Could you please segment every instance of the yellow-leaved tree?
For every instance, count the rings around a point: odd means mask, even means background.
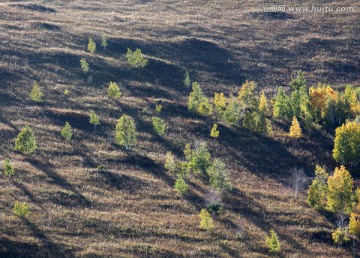
[[[202,209],[199,215],[198,215],[200,218],[201,219],[200,224],[200,228],[206,230],[210,230],[214,228],[214,225],[213,220],[210,214],[206,209]]]
[[[348,214],[351,212],[353,205],[353,180],[351,175],[347,169],[343,165],[339,168],[335,168],[334,174],[333,176],[329,176],[328,181],[327,209],[330,211],[340,213],[341,215]]]
[[[302,137],[302,131],[299,123],[296,117],[294,116],[292,120],[292,124],[290,128],[289,136],[293,138],[298,138]]]

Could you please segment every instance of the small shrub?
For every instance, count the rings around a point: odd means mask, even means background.
[[[66,123],[62,130],[61,131],[61,135],[68,141],[70,141],[73,135],[72,129],[70,124],[68,123],[70,122],[66,122]]]
[[[210,214],[206,209],[202,209],[199,215],[198,215],[201,220],[200,223],[200,228],[204,230],[210,230],[214,228],[214,225],[213,220]]]
[[[222,209],[222,207],[220,203],[215,203],[217,204],[209,204],[207,208],[210,213],[215,213],[213,214],[219,215],[221,213]]]
[[[160,104],[159,104],[155,106],[155,109],[158,114],[162,111],[162,107],[164,107]]]
[[[140,68],[145,67],[148,62],[148,60],[144,58],[140,49],[135,49],[137,50],[133,51],[129,48],[127,50],[126,56],[129,64],[134,68]]]
[[[88,44],[87,48],[90,53],[94,54],[96,51],[96,44],[92,38],[89,38]]]
[[[85,58],[83,58],[80,60],[80,64],[81,68],[85,74],[86,73],[89,72],[89,65]]]
[[[17,150],[21,152],[26,155],[30,154],[36,151],[37,147],[37,145],[35,135],[33,130],[28,126],[26,126],[19,134],[15,142],[15,150]]]
[[[346,230],[339,227],[337,230],[332,233],[332,238],[335,244],[339,244],[340,245],[344,243],[349,241],[350,239],[348,238]]]
[[[154,130],[157,134],[161,136],[165,134],[166,129],[166,125],[165,121],[160,118],[156,117],[152,117],[152,122]]]
[[[100,122],[99,118],[95,112],[96,111],[90,110],[89,119],[90,121],[89,122],[94,125],[95,129],[96,129],[96,128],[100,123]]]
[[[180,175],[177,179],[175,183],[174,189],[175,187],[175,189],[179,194],[183,194],[188,191],[188,186],[183,177],[183,176]]]
[[[211,137],[216,138],[218,137],[220,132],[217,128],[217,124],[214,124],[211,130],[210,135]]]
[[[108,91],[108,95],[111,97],[116,98],[120,98],[122,94],[121,93],[119,89],[119,86],[114,82],[110,82],[109,84]]]
[[[272,228],[269,233],[269,236],[266,236],[266,244],[269,249],[269,252],[272,253],[276,253],[280,252],[281,248],[281,246],[280,242],[276,233]]]
[[[184,84],[186,87],[190,87],[191,83],[190,76],[188,71],[185,72]]]
[[[105,165],[101,164],[97,166],[97,170],[101,171],[105,171],[106,169]]]
[[[104,34],[103,33],[102,38],[101,45],[104,49],[105,51],[105,49],[108,45],[106,35]]]
[[[31,100],[37,102],[41,102],[43,101],[43,97],[44,95],[42,91],[41,91],[37,82],[35,81],[33,85],[32,90],[30,94]]]
[[[10,177],[15,173],[15,171],[9,159],[6,159],[3,164],[3,168],[5,176]]]
[[[28,204],[23,202],[20,202],[16,201],[14,205],[13,210],[14,214],[20,217],[25,217],[29,215],[30,213],[30,208]]]

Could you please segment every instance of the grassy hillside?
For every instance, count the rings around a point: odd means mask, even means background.
[[[213,96],[214,92],[236,93],[244,80],[254,80],[272,98],[278,85],[287,87],[296,70],[305,70],[309,86],[321,80],[340,88],[349,83],[359,86],[359,16],[360,4],[355,1],[319,1],[317,5],[354,6],[355,12],[314,14],[262,12],[263,1],[198,0],[190,1],[154,0],[116,1],[1,1],[0,6],[0,159],[11,158],[16,171],[12,180],[0,175],[0,257],[267,257],[268,253],[264,240],[270,229],[276,229],[282,244],[281,257],[350,257],[358,251],[350,246],[336,248],[330,237],[336,220],[332,215],[315,211],[306,205],[306,190],[301,191],[299,201],[293,201],[289,171],[295,167],[304,169],[311,177],[316,164],[326,165],[331,171],[337,164],[332,160],[333,135],[319,128],[299,141],[283,137],[290,124],[273,120],[275,135],[268,137],[253,134],[243,128],[219,124],[220,136],[216,141],[208,136],[214,120],[191,114],[187,109],[186,102],[190,89],[183,86],[184,72],[188,69],[192,80],[198,81],[208,96]],[[225,161],[230,171],[234,189],[222,197],[223,212],[214,218],[215,228],[211,233],[200,230],[198,214],[210,199],[208,179],[201,175],[190,175],[190,191],[179,197],[173,188],[176,176],[164,170],[165,153],[170,150],[181,160],[186,142],[207,141],[211,155]],[[125,113],[135,119],[139,133],[139,143],[129,152],[113,143],[117,119]],[[34,155],[27,157],[14,150],[15,137],[26,124],[35,130],[39,148]],[[126,48],[140,48],[150,62],[145,68],[135,69],[129,66],[125,57]],[[153,132],[151,121],[157,103],[164,105],[160,116],[167,121],[168,131],[163,138]],[[16,200],[30,203],[31,215],[20,219],[11,212]],[[34,80],[38,81],[45,94],[44,103],[36,104],[30,100],[29,95]],[[109,81],[117,82],[123,95],[119,100],[110,99],[106,94]],[[65,142],[59,133],[67,120],[75,130],[72,142]],[[100,116],[101,124],[96,130],[87,120],[91,108]],[[94,55],[86,51],[89,36],[98,42],[98,50]],[[83,74],[79,61],[83,56],[90,64],[90,73]],[[103,32],[107,35],[109,45],[104,51],[99,44]],[[107,170],[95,169],[103,164]],[[236,237],[240,231],[242,239]]]

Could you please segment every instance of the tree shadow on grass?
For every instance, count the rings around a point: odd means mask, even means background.
[[[80,206],[87,207],[91,207],[91,202],[88,200],[76,189],[65,179],[61,176],[54,170],[52,165],[47,161],[43,160],[45,159],[40,157],[38,158],[28,158],[27,161],[33,166],[39,170],[44,172],[52,181],[52,183],[53,183],[67,190],[73,192],[77,197],[79,207]]]

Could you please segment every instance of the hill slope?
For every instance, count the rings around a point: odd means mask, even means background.
[[[158,1],[66,1],[3,1],[0,5],[0,40],[0,159],[11,158],[17,172],[11,181],[1,175],[1,210],[0,253],[2,257],[71,257],[75,256],[94,257],[144,257],[148,256],[175,257],[260,257],[268,255],[264,239],[270,229],[275,228],[281,240],[284,256],[311,257],[348,257],[354,252],[350,247],[336,248],[331,242],[331,231],[334,227],[334,218],[327,214],[321,214],[307,207],[304,190],[298,202],[293,202],[289,171],[293,167],[304,168],[312,177],[315,164],[325,165],[332,170],[336,165],[331,156],[332,136],[320,129],[300,141],[290,141],[281,135],[288,130],[288,124],[274,121],[276,135],[270,138],[252,134],[245,129],[219,125],[221,135],[217,141],[210,140],[209,133],[214,121],[187,112],[186,101],[190,90],[183,86],[184,71],[189,70],[192,79],[198,81],[209,97],[215,92],[236,93],[244,80],[255,80],[271,97],[277,85],[286,86],[297,69],[306,71],[309,83],[328,82],[339,87],[348,83],[359,84],[359,4],[354,1],[319,2],[319,5],[354,6],[355,12],[317,14],[262,12],[263,1]],[[222,158],[230,169],[234,190],[223,196],[223,213],[215,218],[215,230],[211,234],[200,230],[198,214],[210,199],[207,179],[199,175],[190,177],[190,192],[180,198],[172,188],[177,177],[163,169],[165,153],[170,150],[181,160],[186,142],[207,141],[212,156]],[[140,142],[129,152],[113,144],[113,137],[117,120],[124,113],[136,119]],[[26,157],[13,150],[15,137],[25,125],[30,125],[36,133],[39,149],[35,155]],[[127,48],[141,48],[150,62],[144,69],[134,69],[129,66],[124,55]],[[153,133],[151,120],[158,102],[163,104],[162,117],[168,122],[168,133],[162,138]],[[11,211],[15,200],[29,202],[32,213],[27,219],[18,218]],[[45,103],[35,104],[28,99],[34,79],[38,81],[45,94]],[[118,82],[124,96],[118,101],[107,98],[107,86],[110,81]],[[72,142],[64,142],[59,133],[67,120],[75,128]],[[101,124],[95,131],[87,120],[91,108],[100,116]],[[98,42],[98,50],[94,55],[85,51],[89,36]],[[90,73],[81,72],[79,61],[84,56],[90,64]],[[102,33],[107,34],[109,46],[103,51],[99,44]],[[103,163],[107,170],[95,169]],[[239,232],[244,236],[240,241],[235,235]]]

